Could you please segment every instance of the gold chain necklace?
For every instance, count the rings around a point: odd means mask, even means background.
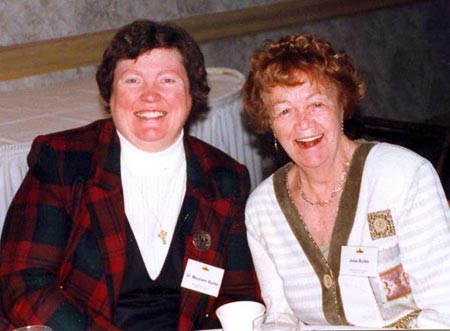
[[[168,233],[163,227],[163,215],[162,217],[158,217],[152,210],[152,209],[149,205],[148,200],[147,200],[143,191],[139,184],[139,181],[135,177],[130,167],[126,161],[125,162],[125,166],[132,180],[135,184],[135,186],[139,192],[139,193],[145,202],[148,212],[152,214],[158,222],[160,230],[157,235],[158,238],[161,239],[162,245],[167,245],[167,237]],[[170,189],[169,190],[170,194],[172,194],[173,193],[174,185],[172,184]]]
[[[338,193],[343,191],[343,187],[348,174],[348,172],[350,165],[350,160],[347,160],[344,166],[344,169],[341,174],[340,179],[336,187],[332,190],[331,191],[330,198],[316,201],[313,201],[307,197],[305,193],[302,189],[299,170],[298,172],[297,170],[297,175],[298,187],[300,195],[305,202],[312,206],[318,206],[322,207],[326,205],[331,202]]]

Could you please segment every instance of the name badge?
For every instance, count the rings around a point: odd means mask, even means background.
[[[341,256],[341,261],[340,274],[345,275],[351,276],[368,277],[375,277],[378,275],[377,271],[378,253],[378,248],[374,247],[343,246],[342,245]]]
[[[203,263],[190,259],[188,259],[187,265],[184,273],[182,281],[181,286],[182,287],[199,292],[212,296],[217,297],[221,284],[224,272],[224,269],[220,268],[207,264]]]

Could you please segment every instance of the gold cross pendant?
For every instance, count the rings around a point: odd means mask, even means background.
[[[166,242],[167,232],[164,230],[162,228],[158,234],[158,239],[159,237],[162,241],[162,244],[165,245],[166,245]]]

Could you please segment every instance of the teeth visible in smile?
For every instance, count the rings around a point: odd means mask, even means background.
[[[295,140],[298,142],[300,142],[304,143],[313,141],[318,139],[322,137],[322,134],[320,134],[315,136],[303,138]]]
[[[158,118],[163,116],[166,115],[166,112],[162,111],[154,111],[152,112],[137,112],[136,115],[139,118],[151,119],[152,118]]]

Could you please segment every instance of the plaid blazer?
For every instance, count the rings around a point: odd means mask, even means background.
[[[97,330],[118,331],[111,321],[120,291],[126,260],[126,220],[120,172],[120,144],[112,119],[95,121],[88,126],[36,138],[28,156],[29,170],[8,211],[1,239],[0,254],[0,281],[3,311],[11,323],[17,326],[33,324],[46,324],[59,331]],[[217,327],[216,308],[224,303],[236,300],[260,300],[259,290],[247,242],[244,220],[244,206],[249,193],[249,178],[247,169],[219,150],[193,137],[184,136],[187,164],[187,189],[178,223],[190,220],[192,227],[185,245],[184,268],[189,258],[226,269],[218,298],[181,288],[179,331]],[[212,244],[209,250],[201,251],[192,245],[193,234],[203,229],[211,235]]]

